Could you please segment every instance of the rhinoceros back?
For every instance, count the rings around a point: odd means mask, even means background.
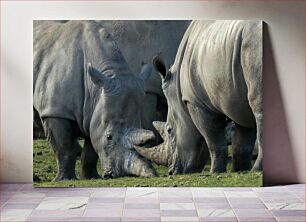
[[[241,124],[247,126],[251,126],[255,124],[255,120],[248,102],[248,91],[247,84],[244,78],[244,72],[241,60],[243,53],[242,44],[249,44],[250,38],[246,35],[253,35],[253,39],[257,39],[258,48],[261,48],[261,35],[261,22],[245,21],[193,21],[186,33],[188,36],[184,38],[186,42],[184,44],[185,48],[184,52],[184,56],[181,63],[180,78],[182,94],[183,100],[200,105],[203,105],[215,112],[221,113]],[[263,73],[253,73],[260,76]],[[250,29],[254,32],[250,34]],[[248,32],[244,32],[247,28]],[[180,47],[184,47],[182,43]]]
[[[45,26],[41,24],[40,26],[34,28],[34,106],[42,118],[47,117],[57,117],[75,120],[78,116],[82,115],[81,109],[84,98],[83,64],[83,58],[81,57],[81,53],[77,53],[81,50],[81,26],[77,31],[70,26],[71,30],[67,30],[67,25],[48,22]]]

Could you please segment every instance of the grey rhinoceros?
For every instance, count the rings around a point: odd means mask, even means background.
[[[108,33],[110,33],[117,44],[133,73],[138,74],[141,69],[141,61],[151,61],[154,56],[160,51],[164,51],[163,55],[165,60],[170,64],[173,64],[178,47],[187,28],[191,21],[184,20],[180,21],[180,20],[171,21],[167,20],[97,20],[96,22],[102,25]],[[152,122],[156,120],[165,120],[167,112],[166,100],[161,87],[161,80],[155,69],[145,83],[146,97],[142,104],[142,115],[141,119],[143,128],[153,130]],[[38,136],[42,134],[35,125],[40,124],[35,122],[34,125],[34,130]],[[69,21],[56,21],[64,23]]]
[[[99,178],[96,166],[98,158],[101,160],[104,178],[132,175],[148,177],[156,176],[157,174],[151,163],[136,152],[133,146],[143,144],[150,140],[154,139],[154,132],[140,129],[141,105],[145,97],[144,82],[150,75],[153,68],[149,65],[144,65],[139,75],[135,76],[132,72],[112,37],[100,24],[90,21],[70,21],[66,23],[60,23],[44,21],[36,21],[34,26],[34,109],[38,112],[43,124],[47,137],[50,142],[55,153],[58,169],[55,181],[76,178],[75,171],[76,155],[80,152],[79,137],[84,137],[85,143],[81,156],[82,166],[82,178]]]
[[[178,50],[174,65],[168,71],[161,54],[154,58],[153,62],[155,67],[160,73],[162,80],[162,87],[169,105],[167,123],[155,122],[154,124],[163,136],[165,142],[156,147],[150,148],[137,147],[137,151],[147,158],[159,163],[170,166],[170,171],[174,173],[182,173],[190,171],[196,171],[200,165],[205,163],[207,155],[201,161],[198,157],[209,150],[211,161],[211,172],[225,172],[228,153],[227,143],[225,135],[226,119],[232,120],[235,124],[235,133],[232,140],[233,154],[233,169],[237,171],[251,169],[251,161],[255,140],[258,145],[258,155],[253,170],[262,170],[262,123],[263,119],[262,104],[262,22],[256,21],[193,21],[186,32]]]

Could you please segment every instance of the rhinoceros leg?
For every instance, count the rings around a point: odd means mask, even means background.
[[[256,120],[257,128],[257,137],[258,153],[256,161],[252,169],[252,171],[262,171],[263,154],[262,143],[262,115],[259,115]]]
[[[227,140],[226,142],[225,131],[226,121],[225,116],[215,113],[205,107],[201,107],[187,103],[188,110],[194,123],[199,131],[205,139],[210,153],[211,161],[211,168],[210,172],[213,173],[225,172],[226,168],[228,153]]]
[[[255,163],[252,169],[252,171],[262,170],[263,152],[262,136],[263,122],[263,104],[262,97],[263,89],[262,91],[263,81],[263,75],[262,68],[263,56],[262,31],[262,23],[260,28],[254,26],[253,28],[257,30],[244,30],[247,32],[254,33],[254,35],[248,35],[244,37],[244,40],[241,46],[241,63],[243,70],[245,81],[247,85],[248,91],[248,98],[249,104],[253,112],[256,122],[257,133],[258,151],[258,155]]]
[[[82,178],[85,179],[90,179],[94,178],[95,179],[100,178],[100,177],[97,171],[97,166],[98,156],[94,150],[92,145],[90,139],[85,139],[84,147],[83,148],[81,157],[82,165]]]
[[[55,153],[57,164],[58,169],[57,174],[53,181],[67,180],[76,179],[75,169],[76,159],[77,154],[79,153],[81,148],[78,142],[78,136],[76,132],[75,124],[69,120],[58,118],[45,118],[43,121],[45,130],[47,137],[48,141],[50,142]]]
[[[243,171],[250,170],[252,166],[251,164],[252,156],[252,150],[253,152],[256,136],[256,129],[254,129],[243,127],[237,124],[235,124],[235,130],[234,135],[232,139],[233,159],[233,169],[235,172],[239,171]]]

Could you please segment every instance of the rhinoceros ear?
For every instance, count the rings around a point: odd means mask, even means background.
[[[162,78],[162,79],[166,79],[165,78],[167,74],[167,71],[165,63],[162,57],[161,53],[159,54],[153,58],[153,65],[155,69],[159,72]]]
[[[93,67],[92,67],[91,63],[88,63],[87,66],[87,72],[94,84],[98,85],[103,87],[103,86],[107,85],[107,83],[109,80],[109,78],[101,73]]]
[[[142,68],[138,76],[138,77],[144,81],[146,81],[150,76],[152,72],[152,66],[146,63],[142,62]]]

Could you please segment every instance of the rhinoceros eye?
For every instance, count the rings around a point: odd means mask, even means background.
[[[170,133],[171,135],[172,129],[171,127],[167,127],[167,131],[169,135]]]
[[[112,139],[112,135],[111,134],[107,134],[106,138],[107,138],[108,141],[111,141]]]

